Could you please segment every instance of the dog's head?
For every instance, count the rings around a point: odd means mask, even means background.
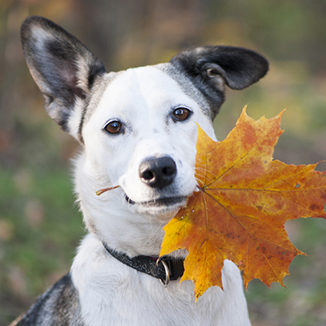
[[[116,73],[106,73],[104,66],[83,44],[60,27],[48,20],[40,17],[29,17],[22,26],[22,39],[24,52],[28,66],[35,81],[44,95],[46,110],[55,121],[83,144],[85,152],[82,156],[79,169],[84,178],[90,177],[93,181],[79,188],[91,187],[92,191],[89,195],[95,200],[95,191],[106,186],[121,186],[106,196],[115,198],[126,210],[154,216],[162,216],[169,212],[174,212],[186,202],[186,198],[195,190],[196,184],[194,176],[195,148],[197,132],[196,122],[214,139],[214,132],[211,123],[224,100],[224,89],[225,85],[233,89],[242,89],[259,80],[267,72],[268,63],[262,56],[253,51],[243,48],[224,46],[210,46],[197,48],[183,52],[176,56],[168,63],[131,69]],[[103,204],[105,197],[98,199]]]

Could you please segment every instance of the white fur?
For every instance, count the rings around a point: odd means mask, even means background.
[[[169,196],[188,196],[195,190],[196,184],[194,177],[195,148],[197,132],[196,121],[211,137],[215,138],[211,121],[195,99],[184,93],[178,83],[156,66],[130,69],[118,74],[109,82],[98,103],[84,123],[83,134],[86,148],[76,161],[76,190],[86,226],[90,232],[82,242],[72,267],[72,279],[78,291],[81,304],[82,314],[86,325],[204,325],[235,326],[250,325],[241,277],[238,269],[231,261],[225,261],[222,278],[224,291],[216,287],[210,289],[195,303],[193,293],[193,284],[189,281],[183,282],[173,281],[165,288],[159,280],[128,267],[109,255],[100,241],[105,241],[110,247],[131,256],[140,255],[158,255],[163,235],[162,227],[173,217],[184,202],[172,206],[148,207],[137,203]],[[138,173],[140,161],[153,154],[170,155],[177,164],[177,176],[172,185],[160,190],[154,189],[141,182]],[[125,133],[120,135],[110,135],[102,130],[109,119],[119,119],[125,123]],[[193,113],[189,120],[182,122],[172,122],[171,113],[178,106],[188,107]],[[113,190],[96,197],[96,190],[115,185],[121,185],[118,189]],[[125,194],[137,204],[129,205],[125,198]]]
[[[72,267],[73,281],[79,292],[79,296],[82,307],[82,313],[86,325],[150,325],[155,326],[163,325],[190,326],[194,325],[245,326],[250,325],[245,301],[242,289],[242,281],[238,268],[231,262],[226,260],[222,276],[224,291],[214,286],[208,290],[195,302],[193,292],[194,287],[191,281],[186,281],[180,284],[177,280],[164,287],[159,280],[138,272],[121,263],[106,253],[101,242],[93,235],[88,235],[83,241]]]
[[[79,125],[82,118],[82,113],[84,105],[83,100],[79,99],[81,98],[76,98],[74,107],[70,115],[68,122],[68,129],[70,133],[75,139],[79,141],[79,132],[78,134],[79,129]]]

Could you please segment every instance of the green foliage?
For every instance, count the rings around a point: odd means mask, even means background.
[[[0,241],[1,245],[0,256],[1,273],[0,278],[0,295],[1,309],[6,315],[0,317],[0,324],[19,314],[26,308],[26,304],[33,300],[63,274],[67,273],[79,241],[84,233],[81,219],[74,201],[70,177],[67,172],[53,169],[46,170],[28,169],[16,172],[0,170],[0,205],[1,209],[0,222]],[[16,300],[16,304],[12,306],[12,300]]]

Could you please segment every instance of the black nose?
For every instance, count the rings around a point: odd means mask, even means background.
[[[147,158],[140,164],[139,169],[139,175],[142,182],[153,188],[162,188],[171,184],[175,178],[177,170],[176,165],[174,161],[171,157],[167,156],[161,157],[151,157]]]

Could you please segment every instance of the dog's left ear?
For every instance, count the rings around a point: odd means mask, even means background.
[[[76,38],[62,28],[51,21],[42,17],[33,16],[26,19],[22,25],[21,30],[21,36],[24,54],[29,69],[36,83],[39,87],[45,99],[45,107],[50,117],[56,121],[64,130],[69,132],[78,139],[80,136],[81,121],[83,120],[83,113],[96,78],[105,73],[104,65]]]
[[[217,112],[219,107],[222,103],[224,99],[223,82],[232,89],[242,89],[256,82],[268,72],[268,61],[261,55],[251,50],[239,47],[227,46],[205,46],[182,52],[171,59],[171,63],[186,74],[192,81],[196,87],[200,90],[213,106],[214,116]]]

